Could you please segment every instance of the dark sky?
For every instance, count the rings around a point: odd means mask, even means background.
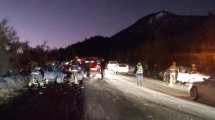
[[[69,45],[78,41],[81,41],[88,37],[96,35],[111,36],[116,33],[130,25],[140,18],[148,14],[164,9],[168,10],[177,14],[187,14],[202,15],[206,15],[209,9],[215,9],[215,0],[0,0],[0,19],[6,18],[9,20],[9,24],[13,26],[17,32],[19,37],[23,41],[28,40],[32,46],[43,43],[43,41],[47,41],[48,45],[52,47],[60,47]]]

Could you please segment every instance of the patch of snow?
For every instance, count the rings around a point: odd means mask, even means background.
[[[164,12],[161,12],[159,13],[154,17],[157,19],[159,19],[168,14]]]
[[[151,24],[155,21],[158,20],[159,20],[168,15],[169,13],[170,12],[163,10],[165,11],[161,11],[156,14],[150,18],[149,19],[148,23]]]
[[[25,78],[26,77],[21,76],[17,75],[19,76],[12,76],[4,77],[0,77],[0,99],[4,98],[2,99],[6,100],[8,97],[16,95],[18,93],[15,91],[20,90],[24,88],[26,83]],[[3,102],[1,101],[0,101],[1,104]]]

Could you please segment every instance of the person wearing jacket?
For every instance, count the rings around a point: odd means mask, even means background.
[[[141,63],[142,62],[138,62],[135,69],[135,72],[137,80],[137,85],[141,87],[143,87],[143,69],[144,71],[143,66]]]
[[[101,79],[105,78],[104,77],[106,65],[106,63],[104,59],[102,59],[101,62],[100,66],[101,72],[100,70],[101,74]]]

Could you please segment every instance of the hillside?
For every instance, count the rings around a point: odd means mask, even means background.
[[[175,58],[170,57],[175,54],[183,53],[187,53],[207,51],[214,51],[214,41],[215,41],[213,36],[214,32],[213,28],[215,28],[214,23],[214,16],[205,16],[179,15],[172,13],[168,11],[159,11],[159,12],[148,15],[140,19],[132,25],[109,38],[97,37],[93,37],[84,41],[67,47],[65,50],[72,52],[78,55],[97,56],[105,56],[111,58],[119,59],[126,62],[136,62],[137,60],[144,59],[151,62],[161,62],[159,63],[167,62]]]

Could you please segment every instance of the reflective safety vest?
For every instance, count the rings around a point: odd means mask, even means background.
[[[137,65],[137,69],[136,74],[143,74],[143,66],[141,65]]]

